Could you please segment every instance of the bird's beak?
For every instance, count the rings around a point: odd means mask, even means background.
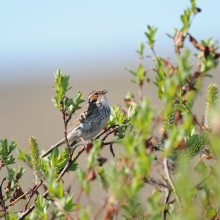
[[[105,94],[109,91],[106,90],[102,90],[101,94]]]

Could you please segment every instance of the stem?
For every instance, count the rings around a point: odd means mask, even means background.
[[[81,197],[83,191],[83,187],[81,186],[78,194],[76,200],[76,206],[79,206],[80,197]],[[77,207],[76,212],[76,220],[78,220],[79,211],[79,207]]]
[[[92,207],[92,203],[90,198],[89,193],[86,193],[86,195],[88,203],[91,207],[91,212],[92,216],[94,216],[94,212]]]
[[[67,213],[61,204],[59,199],[56,197],[55,196],[55,201],[57,201],[59,203],[61,212],[62,212],[67,220],[73,220]]]
[[[4,219],[6,220],[6,216],[7,214],[6,210],[5,203],[4,199],[2,195],[2,187],[3,183],[6,179],[6,176],[2,181],[1,185],[0,186],[0,204],[3,208],[4,212]]]
[[[154,48],[151,48],[153,53],[155,57],[156,60],[156,54]]]
[[[168,161],[166,156],[164,159],[164,167],[165,173],[167,177],[167,179],[171,187],[172,188],[174,193],[179,206],[181,206],[180,199],[179,200],[179,195],[178,195],[174,184],[171,178],[171,176],[169,172],[168,165]]]
[[[203,129],[203,128],[199,122],[197,121],[195,117],[192,113],[188,107],[184,102],[183,104],[187,109],[189,112],[193,117],[193,119],[196,123],[201,129],[202,131]]]
[[[27,207],[31,199],[36,192],[36,187],[38,186],[34,186],[34,187],[31,191],[31,193],[26,204],[25,204],[23,212],[25,212],[27,209]]]
[[[100,207],[97,211],[93,219],[94,220],[96,220],[101,213],[103,211],[107,204],[107,199],[105,199]]]
[[[170,190],[166,188],[165,189],[166,196],[165,199],[164,204],[167,205],[169,201],[170,193],[171,195],[171,190]],[[166,220],[166,215],[169,210],[168,208],[167,210],[166,206],[163,211],[163,219]]]
[[[35,207],[34,203],[29,209],[22,213],[20,217],[16,220],[19,220],[24,219],[28,214],[32,212],[32,211]],[[35,193],[39,187],[43,184],[42,180],[37,186],[35,189]],[[47,191],[48,193],[48,190]]]
[[[141,103],[143,98],[142,95],[142,84],[139,84],[138,87],[139,96],[140,102]]]
[[[96,140],[100,138],[100,137],[112,128],[116,128],[115,127],[120,125],[116,124],[111,126],[103,132],[94,139]]]

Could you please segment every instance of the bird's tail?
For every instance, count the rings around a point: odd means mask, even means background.
[[[51,153],[54,148],[57,147],[58,147],[65,143],[65,138],[62,139],[55,144],[56,145],[51,146],[50,150],[49,148],[43,155],[42,154],[40,158],[42,158],[46,156]]]

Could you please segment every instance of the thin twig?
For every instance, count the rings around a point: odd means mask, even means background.
[[[33,186],[35,187],[32,189],[29,197],[26,204],[25,204],[23,212],[25,212],[27,209],[28,204],[29,204],[31,199],[36,192],[36,190],[37,186]]]
[[[64,124],[64,134],[65,140],[67,147],[69,155],[69,161],[71,160],[72,154],[70,148],[69,142],[67,138],[67,125],[69,121],[70,120],[72,115],[75,111],[74,112],[74,107],[73,109],[67,120],[66,119],[65,115],[66,113],[66,109],[65,111],[63,102],[60,103],[62,107],[63,118]]]
[[[110,131],[110,133],[109,131],[107,135],[102,138],[102,142],[105,141],[108,136],[113,133],[117,131],[115,130],[119,129],[115,127],[115,128]]]
[[[155,59],[157,59],[156,54],[154,48],[151,48],[153,53],[155,57]]]
[[[139,84],[138,87],[138,91],[140,103],[141,103],[143,98],[142,93],[142,84]]]
[[[149,178],[144,178],[143,182],[144,181],[146,183],[157,186],[167,188],[169,187],[163,183],[159,180],[156,180],[151,177],[147,177]]]
[[[74,173],[72,172],[70,176],[69,183],[69,187],[68,185],[67,191],[66,189],[68,196],[70,194],[71,188],[73,185],[73,180],[72,182]]]
[[[169,203],[170,193],[171,195],[171,190],[170,190],[166,188],[164,189],[166,194],[165,198],[165,202],[164,203],[165,207],[163,211],[163,219],[166,220],[166,215],[168,211],[167,207],[165,206]]]
[[[30,193],[32,190],[32,189],[28,191],[19,197],[11,203],[8,205],[7,206],[7,207],[12,206],[26,195]],[[0,209],[0,211],[1,211],[1,210]]]
[[[174,194],[175,194],[177,202],[178,202],[179,206],[181,206],[181,205],[178,193],[177,192],[174,184],[171,178],[168,167],[168,161],[166,156],[164,159],[164,167],[165,173],[167,177],[167,179],[170,185],[173,190]]]
[[[83,187],[81,186],[76,199],[76,206],[79,206],[79,203],[83,190]],[[78,220],[79,211],[79,207],[78,207],[76,211],[76,220]]]
[[[101,213],[103,211],[107,204],[107,199],[105,199],[102,203],[100,207],[95,214],[93,220],[96,220]]]
[[[91,213],[93,217],[94,216],[94,212],[92,207],[92,203],[90,198],[89,193],[86,193],[87,200],[89,205],[90,205],[91,209]]]
[[[102,135],[109,131],[111,128],[115,128],[115,127],[120,125],[116,124],[114,125],[113,125],[108,128],[95,138],[95,140],[99,139]]]
[[[2,187],[3,183],[6,179],[6,176],[2,181],[1,185],[0,186],[0,204],[3,208],[4,212],[4,219],[6,220],[6,216],[7,214],[6,210],[5,203],[4,199],[2,195]]]
[[[85,150],[85,146],[83,146],[74,157],[72,160],[68,161],[66,165],[59,175],[57,179],[59,181],[62,176],[67,172],[69,168],[78,158],[84,151]]]
[[[203,129],[202,125],[198,122],[196,118],[188,107],[184,102],[183,104],[187,109],[191,115],[192,115],[194,120],[196,123],[201,129],[202,131]]]
[[[72,220],[74,219],[70,217],[65,210],[61,204],[59,199],[57,197],[53,198],[55,199],[55,202],[56,200],[59,204],[61,212],[63,213],[67,220]]]

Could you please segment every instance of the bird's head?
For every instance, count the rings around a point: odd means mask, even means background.
[[[95,90],[89,94],[88,99],[87,101],[88,105],[93,104],[100,105],[101,103],[101,105],[105,103],[106,101],[107,103],[107,99],[105,95],[108,92],[105,90]]]

